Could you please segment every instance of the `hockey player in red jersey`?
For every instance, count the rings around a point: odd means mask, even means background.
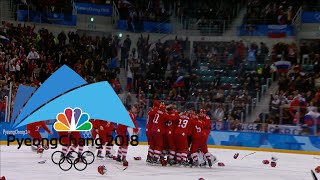
[[[82,155],[84,149],[84,145],[86,144],[79,143],[82,138],[79,131],[74,131],[70,133],[70,139],[73,141],[71,141],[73,145],[73,147],[71,147],[74,152],[77,147],[78,147],[78,154],[79,156]]]
[[[176,145],[175,146],[174,136],[174,132],[175,128],[177,125],[179,117],[179,114],[177,110],[176,111],[176,106],[172,105],[168,107],[168,113],[175,119],[173,120],[168,120],[166,123],[166,129],[164,139],[164,146],[167,151],[168,149],[169,154],[167,159],[169,165],[174,165],[175,163]]]
[[[161,103],[159,108],[155,113],[153,120],[152,129],[151,134],[152,132],[152,138],[153,140],[151,145],[151,149],[155,150],[154,151],[153,163],[160,163],[159,160],[161,153],[162,155],[163,143],[164,139],[166,122],[169,120],[174,120],[174,117],[170,116],[166,111],[166,107],[164,103]]]
[[[39,122],[35,122],[27,125],[26,128],[28,134],[33,140],[33,145],[31,146],[32,150],[37,150],[37,153],[42,153],[44,149],[42,143],[42,138],[40,132],[39,132],[41,127],[42,128],[47,132],[50,134],[53,134],[48,128],[46,125],[45,121],[41,121]],[[34,146],[34,144],[37,144],[37,146]]]
[[[215,163],[217,162],[217,158],[211,154],[208,150],[207,142],[211,131],[211,122],[210,118],[206,115],[206,111],[203,109],[201,109],[199,114],[199,118],[202,122],[203,124],[203,128],[204,136],[200,150],[204,155],[208,163],[209,167],[210,167]]]
[[[126,126],[119,124],[116,131],[117,135],[121,138],[119,138],[120,142],[119,143],[123,145],[119,147],[118,152],[116,159],[116,161],[121,162],[123,162],[123,166],[128,166],[128,162],[126,158],[127,154],[128,146],[128,142],[125,140],[127,136],[127,126]],[[135,126],[134,130],[133,131],[134,134],[137,134],[139,130],[137,126],[136,119],[136,115],[133,113],[136,113],[136,108],[133,106],[128,106],[127,109],[130,116]],[[123,141],[125,142],[122,142]]]
[[[113,123],[107,122],[108,121],[98,120],[97,119],[91,121],[93,125],[92,133],[92,137],[93,139],[97,139],[97,135],[100,137],[98,137],[101,142],[99,142],[101,145],[101,147],[97,147],[98,151],[97,157],[102,158],[103,158],[102,151],[104,146],[106,146],[106,152],[105,156],[112,159],[113,155],[111,155],[112,144],[108,144],[109,142],[112,143],[113,138],[112,137],[112,131],[115,129]],[[95,151],[95,148],[91,149]]]
[[[198,160],[198,151],[205,145],[203,144],[206,134],[205,136],[203,125],[202,127],[198,125],[192,125],[191,130],[192,130],[191,135],[192,142],[190,150],[190,152],[192,160],[193,166],[197,166],[199,165]],[[199,121],[199,117],[196,115],[192,118]]]
[[[203,142],[205,150],[206,149],[208,149],[207,144],[208,138],[210,134],[211,130],[211,121],[209,117],[209,116],[206,115],[206,110],[202,109],[200,109],[199,118],[202,121],[203,125],[203,130],[205,137]]]
[[[151,134],[152,126],[153,122],[152,122],[156,111],[158,110],[160,103],[158,101],[154,101],[153,105],[153,109],[151,109],[148,113],[147,123],[146,128],[146,134],[148,142],[149,147],[148,149],[148,153],[146,162],[148,163],[152,163],[152,159],[154,155],[153,152],[154,151],[151,147],[152,141],[152,132]]]
[[[100,138],[100,133],[99,135],[100,129],[100,120],[94,119],[91,120],[92,126],[92,139],[95,140],[98,138]],[[101,153],[101,150],[102,146],[101,148],[94,146],[90,146],[89,149],[94,155],[97,148],[98,149],[100,150]],[[87,153],[88,156],[92,155],[90,154],[92,153]]]
[[[188,144],[187,136],[190,135],[191,129],[191,127],[197,125],[201,127],[202,127],[202,124],[192,119],[191,116],[187,116],[187,113],[181,113],[179,117],[179,120],[178,125],[175,129],[175,133],[174,138],[175,136],[176,150],[176,155],[178,163],[184,166],[188,166],[190,164],[187,162]]]
[[[104,146],[106,146],[105,157],[109,158],[113,158],[111,151],[113,145],[112,144],[113,136],[112,138],[112,133],[115,129],[114,124],[110,122],[104,121],[100,121],[99,133],[99,137],[100,137],[102,142],[100,143]],[[98,155],[97,156],[101,158],[102,156],[102,152],[103,146],[101,150],[100,148],[98,151]]]
[[[111,152],[113,146],[112,142],[113,138],[112,136],[112,132],[116,130],[113,123],[105,121],[102,121],[101,124],[102,128],[100,127],[101,132],[102,130],[101,136],[104,137],[105,137],[104,140],[103,144],[105,144],[106,148],[106,152],[105,157],[109,158],[113,158],[113,156]]]
[[[63,147],[62,146],[62,151],[61,158],[62,158],[67,155],[68,151],[70,147],[70,146],[69,138],[70,132],[66,131],[58,131],[58,136],[59,134],[61,144]],[[71,155],[69,152],[68,156],[71,157]]]
[[[80,132],[72,131],[74,132],[68,131],[59,131],[58,134],[60,137],[61,145],[63,146],[62,148],[62,152],[61,157],[66,156],[73,158],[72,153],[75,152],[76,152],[76,148],[79,147],[78,150],[77,155],[78,157],[82,155],[84,147],[85,144],[79,143],[82,138],[80,134]]]

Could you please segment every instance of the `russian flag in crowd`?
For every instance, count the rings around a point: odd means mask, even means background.
[[[287,28],[289,26],[285,25],[268,25],[268,37],[273,38],[282,38],[287,36],[287,32],[286,34]]]
[[[316,113],[311,111],[307,113],[304,117],[304,123],[308,125],[308,126],[312,126],[314,123],[314,121],[316,117]]]
[[[0,35],[0,42],[3,43],[7,43],[11,41],[6,37],[2,35]]]
[[[183,76],[179,76],[175,82],[174,81],[173,87],[183,87],[185,85],[184,82],[184,77]]]
[[[278,71],[278,72],[283,73],[287,73],[289,70],[291,66],[291,62],[282,60],[280,61],[275,62],[275,65]]]

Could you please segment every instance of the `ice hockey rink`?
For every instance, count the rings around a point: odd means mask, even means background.
[[[134,147],[129,147],[128,157],[129,167],[124,171],[121,165],[111,160],[101,160],[97,159],[83,171],[78,171],[73,168],[68,171],[63,171],[51,161],[51,154],[56,150],[51,150],[45,151],[42,159],[47,161],[43,164],[39,164],[40,156],[31,151],[30,147],[23,147],[18,150],[16,146],[9,146],[1,145],[1,152],[0,177],[5,176],[7,180],[98,180],[102,179],[123,180],[176,180],[180,179],[187,180],[197,180],[200,178],[207,180],[282,180],[309,180],[313,179],[311,175],[310,170],[315,168],[320,162],[317,156],[311,155],[305,155],[255,151],[231,150],[211,148],[210,152],[218,158],[219,162],[223,162],[226,166],[220,167],[216,164],[211,168],[170,167],[154,166],[146,165],[145,160],[147,152],[147,146],[141,145]],[[270,159],[272,155],[278,158],[277,167],[272,167],[270,165],[265,165],[261,162],[266,159]],[[108,172],[104,175],[100,175],[97,171],[97,167],[104,164],[107,168]],[[134,156],[140,156],[143,160],[133,160]],[[233,157],[235,153],[240,153],[239,157],[235,160]],[[244,158],[244,156],[254,152],[256,153]]]

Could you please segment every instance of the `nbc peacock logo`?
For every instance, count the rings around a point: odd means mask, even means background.
[[[69,107],[65,109],[64,112],[60,113],[57,114],[56,119],[57,120],[54,124],[54,129],[57,131],[91,131],[92,127],[92,125],[90,121],[89,122],[90,117],[88,113],[84,113],[81,108],[75,108],[73,109]]]

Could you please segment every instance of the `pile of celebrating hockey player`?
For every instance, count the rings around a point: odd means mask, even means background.
[[[173,166],[210,167],[217,162],[217,158],[208,152],[207,142],[210,131],[210,118],[206,116],[206,112],[203,108],[197,115],[194,110],[179,113],[174,105],[166,105],[155,100],[152,110],[149,110],[146,128],[146,132],[149,146],[147,159],[147,163],[152,165]],[[129,127],[119,124],[116,128],[112,123],[95,119],[91,120],[93,126],[92,131],[92,138],[96,140],[99,136],[100,147],[88,146],[94,155],[96,149],[98,150],[97,155],[98,158],[104,158],[102,151],[106,146],[105,153],[105,157],[113,159],[124,164],[122,166],[128,166],[128,162],[126,158],[129,144],[131,145],[138,144],[136,138],[133,138],[139,131],[136,121],[136,110],[135,106],[128,106],[127,110],[135,126],[132,130],[133,135],[129,140],[127,129]],[[71,152],[75,152],[78,147],[78,155],[82,154],[85,144],[80,142],[82,138],[79,132],[58,132],[61,139],[61,143],[63,144],[61,158],[65,156],[72,158]],[[38,154],[43,152],[41,140],[41,136],[39,132],[40,126],[52,134],[44,123],[40,125],[35,123],[31,124],[37,127],[33,132],[29,127],[28,134],[32,137],[40,140],[38,147]],[[116,143],[119,147],[116,157],[112,151],[113,141],[117,141]],[[118,135],[114,138],[112,134],[113,130]]]
[[[153,104],[153,109],[149,111],[146,129],[146,133],[148,140],[149,148],[148,150],[147,163],[153,165],[160,164],[164,166],[168,165],[173,166],[207,166],[211,167],[217,160],[215,156],[208,152],[207,142],[210,131],[210,118],[206,116],[206,112],[203,108],[197,115],[194,110],[179,113],[174,105],[169,105],[167,106],[163,103],[155,101]]]

